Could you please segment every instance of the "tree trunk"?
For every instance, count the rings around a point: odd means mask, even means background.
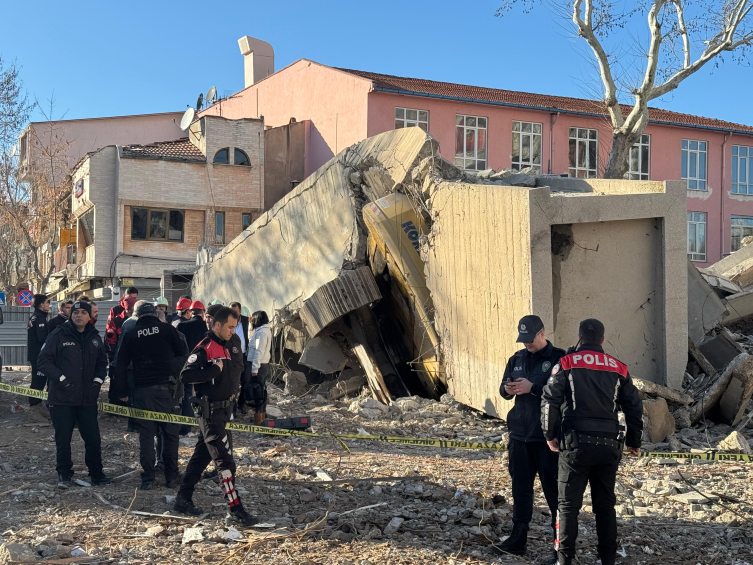
[[[630,150],[635,141],[628,138],[632,137],[620,131],[613,133],[613,141],[604,175],[604,179],[623,179],[629,169],[629,164]]]

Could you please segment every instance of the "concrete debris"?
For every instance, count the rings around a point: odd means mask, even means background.
[[[188,544],[196,542],[201,542],[204,538],[203,532],[203,528],[199,527],[190,527],[184,529],[183,534],[182,540],[182,544]]]
[[[737,251],[723,258],[716,263],[706,268],[706,272],[725,278],[731,282],[744,288],[753,284],[753,245],[744,245]]]
[[[724,319],[728,312],[727,308],[722,300],[691,261],[688,259],[688,336],[696,345],[710,331],[715,328],[720,321]]]
[[[633,381],[637,389],[644,394],[661,397],[668,401],[681,405],[686,406],[692,403],[693,399],[690,395],[671,389],[670,388],[637,378],[633,378]]]
[[[367,378],[363,375],[357,375],[346,380],[338,381],[336,385],[331,388],[329,392],[329,396],[330,400],[336,400],[346,396],[351,396],[357,394],[367,383]]]
[[[294,396],[302,396],[307,393],[309,388],[306,377],[303,373],[296,371],[287,371],[283,377],[285,383],[284,394]]]
[[[748,440],[738,431],[734,431],[717,445],[717,449],[721,451],[727,451],[735,453],[753,454],[753,450],[749,444]]]
[[[308,340],[303,348],[303,352],[299,360],[301,364],[314,369],[324,374],[330,374],[343,370],[348,362],[348,358],[343,351],[338,341],[329,336],[319,336]]]
[[[396,533],[403,524],[405,520],[401,517],[393,517],[383,530],[383,535],[392,535]]]
[[[153,537],[154,537],[158,536],[164,532],[164,528],[162,526],[158,525],[146,529],[146,535]]]
[[[753,394],[753,373],[745,371],[734,371],[726,390],[720,400],[719,405],[719,416],[722,421],[732,426],[736,426],[743,419],[746,409]]]
[[[717,372],[725,367],[738,355],[743,351],[734,341],[729,338],[728,333],[723,332],[702,342],[697,346]]]
[[[644,437],[648,439],[651,443],[657,443],[662,442],[675,431],[675,420],[668,410],[667,404],[664,398],[643,400],[643,405]]]
[[[266,411],[267,415],[272,417],[275,418],[280,418],[284,417],[282,412],[278,407],[274,406],[270,406],[268,405],[266,409]]]
[[[37,554],[33,549],[25,545],[17,543],[4,543],[0,548],[0,565],[4,565],[33,563],[37,563]]]

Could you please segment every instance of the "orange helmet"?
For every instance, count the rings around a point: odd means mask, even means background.
[[[187,298],[180,298],[177,303],[176,308],[176,310],[186,310],[191,308],[191,300]]]
[[[204,304],[199,301],[195,301],[190,305],[190,309],[195,310],[205,310]]]

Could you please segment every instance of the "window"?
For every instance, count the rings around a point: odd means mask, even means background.
[[[234,148],[234,164],[244,166],[251,166],[251,163],[246,153],[239,149]]]
[[[742,240],[747,237],[753,236],[753,217],[739,216],[733,216],[731,218],[731,252],[734,252],[738,250],[742,247]]]
[[[455,165],[461,168],[469,170],[485,170],[487,167],[487,118],[481,117],[462,115],[456,115],[456,152]]]
[[[688,236],[687,243],[687,253],[691,261],[706,262],[706,213],[700,212],[687,212],[687,232]]]
[[[702,141],[690,140],[682,140],[681,178],[687,180],[687,188],[691,190],[706,190],[707,143]]]
[[[598,154],[598,131],[593,129],[573,128],[569,128],[569,172],[570,176],[580,178],[597,178]]]
[[[428,132],[428,128],[429,112],[425,110],[421,110],[404,108],[395,108],[395,129],[398,129],[406,127],[412,127],[416,126],[427,132]]]
[[[93,245],[95,241],[95,227],[94,220],[95,222],[94,209],[91,209],[82,215],[79,219],[79,223],[83,236],[85,246]]]
[[[248,213],[244,213],[243,215],[242,213],[242,229],[244,230],[251,225],[252,221],[252,214]]]
[[[629,161],[629,169],[627,178],[631,180],[649,180],[650,168],[650,135],[641,135],[640,141],[633,145],[630,150]]]
[[[516,121],[513,121],[512,129],[513,133],[512,146],[512,168],[518,170],[528,167],[533,167],[537,173],[541,173],[541,142],[542,124]]]
[[[184,222],[184,211],[174,210],[164,210],[132,207],[131,212],[131,240],[149,240],[179,242],[183,242]]]
[[[732,164],[731,168],[732,192],[740,194],[753,194],[753,180],[750,178],[753,173],[753,147],[739,146],[732,146]]]
[[[215,155],[213,162],[216,164],[229,164],[229,148],[219,149]]]
[[[215,217],[215,244],[225,244],[225,212],[216,212]]]

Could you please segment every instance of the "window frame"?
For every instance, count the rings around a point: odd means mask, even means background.
[[[599,133],[598,129],[590,128],[585,128],[577,127],[569,127],[568,132],[568,174],[574,178],[598,178],[599,166]],[[585,152],[586,166],[579,165],[579,147],[582,143],[586,145]],[[590,166],[590,145],[592,142],[595,146],[595,163],[593,167]],[[579,134],[580,130],[588,132],[585,138],[581,138]],[[575,150],[574,154],[570,149],[573,141],[575,142]],[[581,172],[585,172],[585,176],[581,176],[577,173]],[[571,160],[573,155],[575,159],[575,165]],[[591,137],[591,132],[595,133],[595,137]],[[575,131],[575,137],[573,137],[573,131]]]
[[[753,147],[742,145],[733,145],[731,149],[731,192],[734,194],[753,195],[753,180],[751,176],[753,173]],[[744,172],[745,181],[740,183],[740,172]],[[745,186],[745,191],[740,191],[740,185]],[[741,155],[744,149],[745,155]]]
[[[415,108],[399,107],[395,107],[394,118],[395,116],[395,129],[399,129],[407,127],[419,127],[428,133],[429,131],[429,110],[423,110]],[[411,119],[407,117],[408,112],[413,112],[416,111],[416,119]],[[424,120],[420,119],[421,113],[426,113],[426,119]],[[402,117],[397,116],[401,110],[402,112]],[[421,124],[425,124],[425,128],[421,127]],[[402,124],[398,126],[398,122],[402,122]]]
[[[736,214],[731,216],[730,223],[731,230],[730,231],[730,252],[738,251],[742,247],[741,243],[744,238],[749,236],[753,236],[753,216],[745,216]],[[734,220],[748,220],[751,222],[747,225],[741,223],[736,225]],[[738,238],[737,245],[735,245],[735,231],[740,231],[737,237]],[[745,232],[746,228],[750,230],[750,233],[746,234]]]
[[[523,168],[532,167],[538,169],[538,174],[542,174],[543,142],[543,123],[532,122],[528,122],[520,120],[513,120],[512,125],[512,146],[514,151],[516,134],[519,138],[518,143],[518,162],[516,162],[514,153],[511,154],[511,168],[517,170],[522,170]],[[530,153],[528,162],[524,162],[522,158],[523,150],[523,137],[529,138],[529,145]],[[539,154],[538,156],[539,162],[535,164],[533,153],[534,141],[537,136],[539,139]],[[530,132],[523,131],[524,124],[530,126]],[[535,131],[535,126],[538,126],[539,132]],[[515,129],[517,123],[518,130]]]
[[[708,142],[700,140],[682,139],[681,144],[681,179],[687,181],[687,190],[708,191]],[[696,154],[696,176],[690,177],[689,172],[691,154]],[[701,156],[703,154],[703,166],[705,175],[700,178]],[[690,146],[693,144],[697,144],[695,150]],[[691,183],[696,183],[696,187],[691,187]],[[700,148],[703,144],[703,149]]]
[[[633,145],[630,149],[628,160],[628,166],[627,179],[632,180],[650,180],[651,164],[651,134],[642,134],[640,140]],[[632,170],[633,161],[632,156],[634,151],[638,151],[638,170]],[[647,163],[646,167],[647,172],[643,173],[643,147],[647,147]]]
[[[706,212],[688,211],[687,214],[687,237],[686,235],[687,254],[691,262],[706,262],[708,251],[707,247],[708,243],[708,228],[707,224],[708,216]],[[691,250],[691,243],[690,239],[691,231],[691,225],[694,226],[694,244],[697,248],[699,241],[698,226],[703,225],[703,245],[704,249],[703,253]],[[702,217],[703,221],[697,218],[696,215]]]
[[[251,161],[247,153],[241,149],[233,146],[233,165],[237,166],[252,167]],[[237,163],[236,154],[241,153],[245,158],[247,162],[246,164],[241,164]]]
[[[226,215],[224,211],[215,211],[215,232],[214,245],[225,245],[226,241],[226,234],[227,228],[226,219]],[[222,217],[222,232],[221,237],[222,241],[218,241],[218,218]]]
[[[226,148],[221,148],[216,151],[212,162],[213,165],[217,164],[228,165],[230,164],[230,147],[224,147]],[[225,162],[219,162],[217,161],[217,157],[222,150],[226,152],[227,161]]]
[[[186,211],[179,209],[172,209],[156,208],[141,206],[130,206],[131,227],[130,234],[130,241],[137,242],[145,242],[184,243],[185,237],[186,215]],[[150,237],[150,229],[152,212],[166,213],[166,223],[165,238]],[[134,238],[133,234],[134,222],[134,214],[136,209],[141,210],[147,210],[146,227],[146,234],[144,238]],[[183,224],[180,239],[170,239],[170,217],[173,212],[181,213],[183,220]]]
[[[242,213],[241,223],[242,227],[242,231],[248,228],[253,222],[253,214],[251,213]],[[246,217],[248,217],[248,224],[244,225]]]
[[[489,124],[489,118],[484,116],[478,116],[462,114],[456,114],[456,119],[455,130],[456,138],[455,142],[456,148],[454,164],[464,170],[471,171],[479,171],[488,169],[489,153],[489,140],[488,136]],[[485,157],[479,158],[478,142],[479,138],[478,132],[484,130],[485,146]],[[474,131],[474,146],[473,157],[467,157],[467,143],[469,131]],[[458,129],[463,129],[462,140],[463,138],[463,150],[460,156],[458,156],[457,141]],[[467,125],[468,118],[476,120],[476,125]],[[474,168],[468,168],[466,164],[470,162],[474,163]],[[479,120],[484,120],[484,127],[478,126]],[[483,161],[483,166],[479,168],[478,163]],[[462,124],[458,123],[458,119],[462,119]],[[457,164],[460,159],[462,164]]]

